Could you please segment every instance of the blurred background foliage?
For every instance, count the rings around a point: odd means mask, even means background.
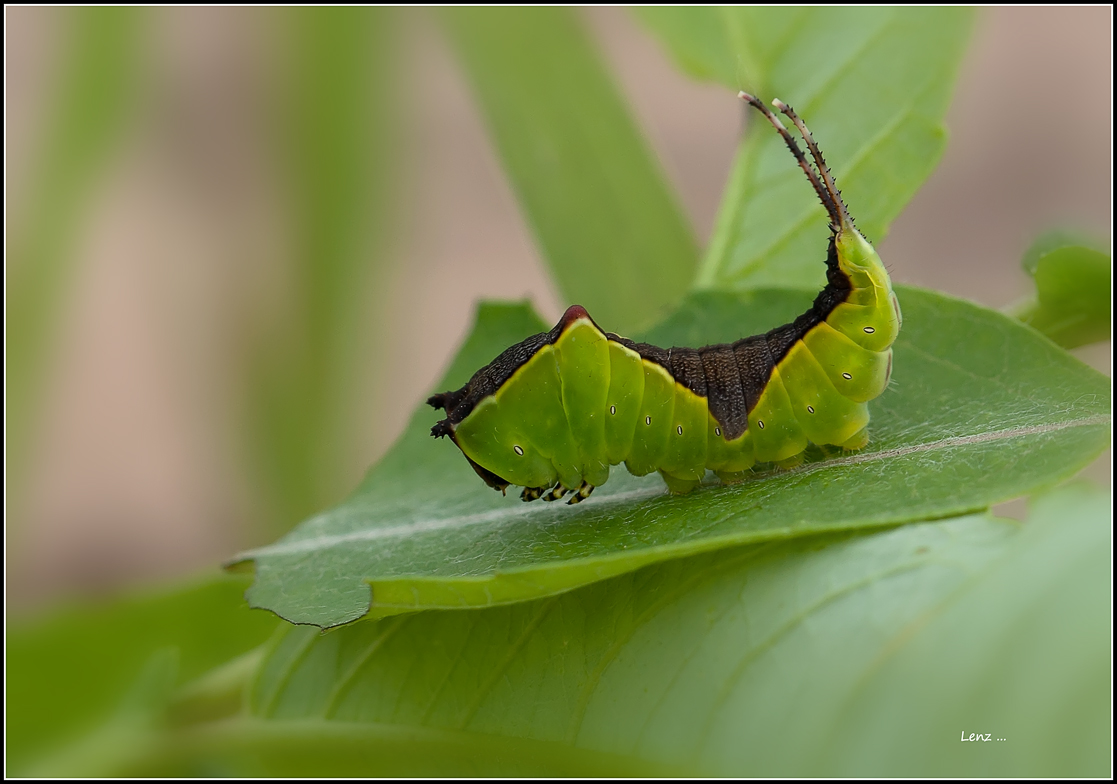
[[[8,603],[27,619],[7,645],[8,665],[52,673],[53,694],[41,694],[43,679],[25,680],[19,705],[38,705],[7,738],[21,761],[118,703],[117,720],[91,741],[97,763],[113,770],[114,736],[148,703],[166,703],[164,681],[193,683],[202,710],[226,697],[221,663],[269,638],[278,623],[239,602],[244,583],[231,578],[126,594],[111,605],[89,601],[104,592],[190,574],[246,547],[272,540],[310,514],[338,502],[403,429],[409,413],[449,361],[480,298],[530,298],[549,320],[575,300],[620,332],[646,327],[681,299],[700,266],[708,279],[732,265],[714,252],[733,216],[715,216],[740,140],[743,113],[731,90],[738,78],[798,82],[764,61],[739,62],[724,50],[663,49],[648,31],[671,23],[668,11],[538,10],[6,8],[6,495]],[[1101,308],[1096,288],[1068,290],[1061,281],[1110,273],[1090,239],[1041,242],[1019,263],[1040,229],[1071,224],[1104,238],[1111,217],[1111,41],[1108,9],[993,9],[979,18],[947,121],[953,135],[939,168],[879,244],[898,281],[929,286],[1014,312],[1073,347],[1109,334],[1067,321],[1067,314]],[[1074,129],[1036,95],[1055,95],[1076,108]],[[1080,349],[1079,356],[1108,372],[1108,342]],[[674,63],[724,85],[693,83]],[[193,711],[189,689],[176,695],[176,710]],[[32,617],[46,603],[66,600],[57,613]],[[259,740],[270,754],[290,739]],[[1108,457],[1091,471],[1108,482]],[[64,718],[51,708],[62,702],[75,706]],[[73,646],[90,653],[74,668]]]

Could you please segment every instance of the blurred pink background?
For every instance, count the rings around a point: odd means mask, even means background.
[[[148,102],[105,178],[81,234],[74,277],[65,293],[62,327],[52,347],[19,517],[8,528],[8,598],[17,604],[192,573],[268,537],[258,481],[238,437],[237,344],[243,334],[265,328],[283,297],[283,207],[274,197],[274,176],[260,147],[266,118],[268,42],[258,9],[168,8],[153,13],[148,53],[158,100]],[[981,14],[948,117],[951,140],[942,164],[879,245],[896,278],[1000,307],[1029,292],[1019,259],[1033,238],[1046,228],[1073,224],[1110,237],[1112,70],[1111,8],[986,8]],[[453,355],[479,298],[530,298],[548,321],[562,311],[453,56],[428,12],[406,12],[395,79],[403,85],[403,126],[387,271],[366,294],[376,359],[361,370],[357,414],[337,485],[344,493],[389,446]],[[722,87],[694,82],[679,74],[653,39],[621,8],[584,10],[584,16],[703,242],[708,238],[743,116],[736,98]],[[49,8],[6,8],[6,220],[17,227],[59,53],[59,11]],[[1076,352],[1108,374],[1110,343]],[[1088,473],[1108,483],[1108,456]]]

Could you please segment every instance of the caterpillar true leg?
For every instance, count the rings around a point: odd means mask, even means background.
[[[561,499],[571,490],[565,487],[560,483],[549,489],[542,497],[544,501],[551,502]]]
[[[583,482],[579,488],[567,502],[569,506],[579,503],[589,497],[595,488],[595,486],[591,485],[587,482]]]
[[[529,502],[539,499],[548,489],[545,485],[544,487],[535,487],[533,488],[525,487],[520,496],[522,501]]]

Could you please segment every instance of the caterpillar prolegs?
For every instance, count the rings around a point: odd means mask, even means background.
[[[428,403],[448,414],[431,429],[434,437],[450,436],[486,484],[503,492],[510,485],[522,486],[522,500],[555,500],[573,492],[569,503],[578,503],[609,478],[611,467],[622,463],[636,476],[658,471],[672,493],[689,493],[711,469],[726,483],[739,482],[756,462],[774,462],[787,468],[800,462],[809,443],[859,450],[868,442],[868,402],[885,390],[892,370],[892,345],[901,326],[901,313],[886,270],[870,243],[857,231],[820,151],[806,126],[788,105],[773,103],[801,132],[811,159],[772,111],[758,99],[742,92],[739,96],[763,113],[785,141],[829,214],[831,232],[826,259],[828,281],[810,308],[793,322],[731,344],[665,349],[602,331],[582,306],[572,305],[553,329],[513,345],[476,373],[463,388],[431,396]]]

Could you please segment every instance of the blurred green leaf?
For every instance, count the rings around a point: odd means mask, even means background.
[[[392,112],[388,82],[394,25],[390,10],[373,8],[306,8],[281,11],[287,58],[280,97],[279,167],[288,177],[293,225],[293,276],[281,323],[265,337],[254,361],[249,403],[257,456],[274,503],[270,516],[280,531],[324,504],[334,502],[344,491],[344,473],[361,377],[359,369],[374,360],[368,325],[362,318],[368,307],[384,223],[391,161],[389,119]]]
[[[26,442],[35,417],[41,371],[52,347],[53,333],[72,278],[74,244],[86,219],[88,205],[107,162],[123,140],[137,95],[142,68],[140,44],[144,12],[134,7],[70,8],[63,11],[60,75],[51,98],[40,147],[34,150],[37,160],[29,181],[25,221],[9,229],[6,261],[5,400],[5,439],[8,470],[19,470],[25,460]],[[8,482],[9,493],[19,494],[21,482]]]
[[[518,601],[560,592],[655,562],[738,543],[778,540],[811,533],[894,524],[973,511],[1059,481],[1083,467],[1109,443],[1109,381],[1012,319],[965,302],[917,289],[899,288],[906,323],[895,346],[894,385],[872,404],[872,443],[860,453],[845,457],[815,453],[814,462],[794,471],[767,471],[735,487],[707,486],[685,497],[668,497],[658,476],[637,479],[621,469],[583,505],[524,504],[486,489],[453,444],[428,437],[436,412],[421,408],[398,444],[344,504],[308,520],[278,543],[240,555],[255,562],[257,580],[248,593],[250,602],[294,622],[333,626],[371,614],[378,616],[425,608],[475,607]],[[709,293],[693,297],[680,312],[645,336],[661,345],[704,345],[764,331],[807,309],[810,292],[767,290],[738,295]],[[505,347],[544,327],[525,306],[481,310],[477,325],[439,389],[456,388]]]
[[[469,75],[506,170],[565,301],[580,304],[617,330],[631,330],[651,323],[677,304],[693,281],[698,253],[693,234],[654,156],[634,122],[574,10],[566,8],[501,8],[451,8],[444,12],[445,27]]]
[[[699,78],[714,79],[736,90],[746,89],[767,102],[779,98],[791,104],[810,127],[824,152],[860,230],[873,242],[881,241],[895,218],[936,166],[947,141],[942,123],[973,18],[971,8],[803,7],[661,8],[640,9],[639,14],[684,68]],[[823,208],[776,133],[750,109],[750,131],[740,147],[697,283],[702,288],[740,288],[773,285],[822,285],[827,222]]]
[[[169,703],[178,674],[178,648],[172,647],[155,650],[140,668],[139,674],[128,688],[120,704],[90,731],[40,757],[31,767],[20,770],[20,775],[30,778],[57,778],[79,776],[93,777],[110,775],[124,762],[132,758],[137,748],[148,744],[155,735],[155,724]]]
[[[743,9],[729,9],[716,7],[684,6],[667,7],[635,7],[634,12],[661,40],[682,70],[695,78],[719,82],[737,91],[743,88],[746,70],[750,75],[758,69],[751,60],[752,48],[743,40],[740,46],[735,45],[733,38],[736,26],[729,23],[729,15],[742,13]]]
[[[152,709],[166,689],[158,685],[167,679],[167,648],[177,650],[177,675],[186,682],[264,642],[276,627],[275,618],[247,608],[243,598],[245,579],[219,576],[168,592],[143,594],[107,602],[79,602],[32,620],[8,622],[6,645],[6,731],[8,772],[18,771],[32,759],[123,711],[133,713],[138,708]],[[139,677],[148,666],[148,677]]]
[[[978,516],[909,526],[868,535],[827,535],[726,550],[665,562],[555,597],[473,612],[436,611],[356,624],[324,634],[291,626],[263,665],[252,703],[254,714],[284,723],[397,726],[543,741],[682,767],[688,775],[757,776],[1105,776],[1109,751],[1110,533],[1105,495],[1073,491],[1052,496],[1025,525]],[[1008,741],[973,747],[958,741],[960,731],[987,731]],[[445,752],[434,746],[420,763],[422,771]],[[364,774],[384,775],[373,758]]]
[[[240,718],[133,738],[133,747],[110,766],[99,768],[106,775],[125,777],[355,777],[537,777],[541,776],[614,777],[627,774],[664,775],[664,767],[592,750],[573,749],[568,745],[481,734],[362,722],[322,721],[317,719],[286,721]]]
[[[1040,259],[1053,252],[1064,248],[1079,247],[1103,253],[1108,250],[1107,246],[1092,235],[1075,230],[1065,229],[1055,229],[1042,233],[1024,253],[1021,262],[1024,269],[1030,276],[1035,276],[1038,268]]]
[[[1112,264],[1110,254],[1090,239],[1062,231],[1056,231],[1041,236],[1026,253],[1023,260],[1024,269],[1035,279],[1037,297],[1010,309],[1013,314],[1067,349],[1110,338],[1111,327],[1111,292]]]

